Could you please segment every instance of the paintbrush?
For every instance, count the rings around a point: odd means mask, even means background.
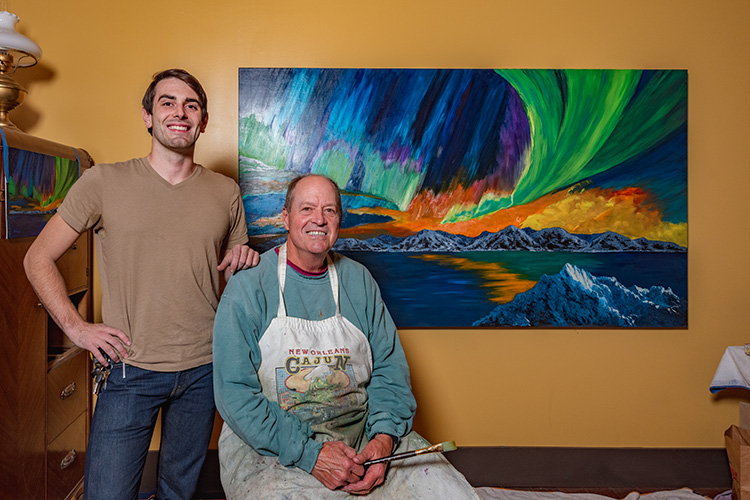
[[[449,441],[415,450],[405,452],[377,459],[366,461],[362,466],[367,466],[379,463],[389,462],[391,461],[403,459],[415,456],[429,453],[454,451],[457,447],[455,441]]]

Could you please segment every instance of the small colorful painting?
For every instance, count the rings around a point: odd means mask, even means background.
[[[285,240],[281,214],[287,182],[297,175],[310,172],[329,175],[341,188],[345,214],[336,250],[365,264],[379,283],[386,303],[398,327],[583,327],[687,328],[687,70],[449,69],[368,69],[240,68],[239,73],[239,176],[252,246],[261,251]]]
[[[5,156],[6,203],[5,232],[7,238],[36,236],[55,212],[70,188],[80,175],[80,166],[78,161],[15,148],[9,147]]]

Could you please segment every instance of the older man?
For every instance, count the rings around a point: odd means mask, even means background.
[[[329,252],[338,238],[342,212],[338,187],[327,177],[312,175],[297,178],[290,184],[282,214],[288,236],[285,244],[264,254],[259,267],[236,274],[221,299],[214,327],[215,397],[225,423],[219,446],[223,485],[229,499],[284,498],[338,498],[351,494],[387,498],[477,498],[469,484],[442,456],[434,455],[392,464],[385,482],[387,465],[362,466],[365,461],[390,455],[404,436],[400,449],[425,446],[427,442],[410,430],[416,406],[410,387],[409,369],[393,322],[381,298],[377,284],[363,266],[343,256]]]

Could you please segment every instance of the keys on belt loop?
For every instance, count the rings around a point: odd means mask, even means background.
[[[100,353],[104,356],[109,366],[102,365],[97,358],[90,354],[93,360],[94,368],[91,373],[93,380],[93,395],[99,395],[101,391],[106,388],[108,378],[110,374],[112,365],[113,363],[110,357],[101,349],[99,349]]]

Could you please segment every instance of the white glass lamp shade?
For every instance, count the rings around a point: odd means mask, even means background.
[[[15,66],[20,67],[26,67],[33,66],[42,57],[42,50],[37,44],[25,36],[18,33],[15,29],[15,25],[18,23],[19,19],[16,15],[3,10],[0,14],[0,52],[8,52],[13,54],[15,59]]]

